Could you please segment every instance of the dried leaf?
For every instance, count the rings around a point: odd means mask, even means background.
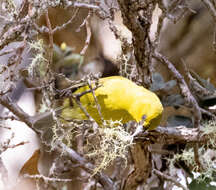
[[[31,157],[24,165],[20,171],[20,175],[26,174],[33,175],[39,174],[38,167],[38,163],[40,155],[40,151],[39,149],[35,151]]]

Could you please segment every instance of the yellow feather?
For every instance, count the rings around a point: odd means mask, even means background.
[[[125,123],[131,120],[133,120],[137,122],[141,121],[144,114],[146,117],[144,124],[144,126],[150,129],[154,129],[159,125],[163,110],[162,104],[156,94],[142,87],[137,85],[133,82],[123,77],[119,76],[113,76],[99,79],[99,83],[101,86],[95,90],[95,95],[100,105],[102,115],[105,120],[121,120],[122,123]],[[62,116],[66,119],[87,119],[85,115],[80,108],[74,101],[71,105],[68,98],[64,103],[64,109],[62,112]],[[97,123],[101,124],[101,118],[98,112],[92,93],[88,93],[79,98],[82,104],[88,112],[95,120]],[[90,87],[84,86],[75,91],[75,94],[83,92],[90,89],[88,88]]]

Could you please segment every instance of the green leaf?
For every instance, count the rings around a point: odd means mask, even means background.
[[[209,180],[204,180],[206,181],[201,182],[195,179],[189,184],[189,190],[216,190],[216,186],[211,185]]]

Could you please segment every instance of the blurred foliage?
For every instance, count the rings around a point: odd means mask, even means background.
[[[189,128],[192,128],[193,126],[192,119],[188,117],[180,115],[174,115],[169,117],[168,118],[167,123],[167,127],[172,127],[181,126],[185,126]]]
[[[153,73],[152,78],[152,83],[150,87],[151,92],[152,91],[156,91],[163,90],[163,89],[167,91],[173,88],[177,84],[175,80],[171,80],[167,82],[165,82],[163,77],[160,73],[156,72],[157,73]]]
[[[183,95],[177,94],[173,94],[165,97],[163,97],[162,102],[164,107],[173,106],[177,106],[184,105],[185,102],[183,97],[181,96]]]
[[[66,74],[64,75],[72,79],[77,77],[78,71],[80,67],[83,63],[84,61],[84,57],[79,54],[75,53],[74,52],[74,48],[68,46],[64,43],[62,43],[60,48],[58,45],[54,44],[53,59],[53,60],[55,71],[62,73]]]
[[[196,99],[197,97],[200,106],[203,107],[208,107],[212,106],[216,104],[216,96],[215,92],[216,90],[215,86],[212,83],[211,84],[209,79],[206,80],[202,78],[197,74],[193,71],[190,71],[191,76],[196,80],[201,87],[205,89],[205,94],[201,93],[200,94],[196,94]],[[207,93],[209,94],[206,94]]]
[[[216,186],[214,186],[210,184],[211,180],[207,178],[205,179],[207,180],[200,182],[200,181],[196,179],[192,180],[192,181],[189,185],[189,190],[216,190]]]
[[[209,79],[207,80],[204,79],[199,76],[198,74],[191,70],[190,73],[191,74],[193,78],[195,78],[198,83],[203,87],[209,91],[213,93],[214,93],[216,89],[213,84],[210,83]]]

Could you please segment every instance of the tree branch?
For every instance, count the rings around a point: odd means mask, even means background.
[[[184,186],[173,177],[167,175],[163,173],[158,170],[154,169],[153,171],[156,175],[165,180],[170,181],[176,185],[176,186],[180,187],[184,190],[188,190],[188,188]]]
[[[84,158],[82,157],[78,154],[72,149],[68,147],[64,144],[60,142],[58,142],[58,145],[56,149],[58,152],[62,152],[62,150],[64,150],[63,153],[65,156],[69,157],[71,161],[79,164],[81,168],[90,173],[95,169],[94,165],[89,162]],[[94,177],[99,181],[104,188],[105,190],[109,190],[114,189],[112,190],[117,190],[114,185],[112,180],[107,176],[101,172],[97,173],[96,173]]]
[[[29,127],[34,131],[37,133],[38,132],[34,129],[33,125],[33,121],[31,117],[32,116],[30,116],[21,109],[16,103],[12,102],[10,98],[5,96],[1,97],[0,98],[0,104],[2,105],[10,111],[16,116]]]

